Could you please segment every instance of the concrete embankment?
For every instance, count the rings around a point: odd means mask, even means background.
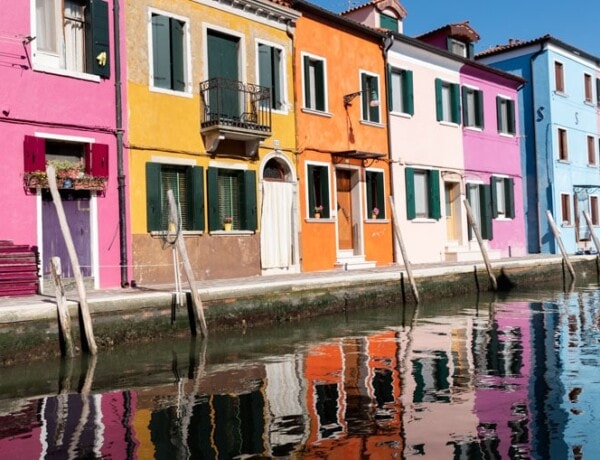
[[[204,305],[209,334],[228,328],[240,328],[263,324],[270,324],[379,305],[413,302],[410,285],[402,266],[356,271],[339,271],[199,282],[197,288]],[[96,340],[100,350],[121,343],[169,335],[182,335],[190,333],[186,306],[178,307],[174,301],[173,286],[143,286],[134,288],[88,292],[88,303],[91,310]],[[56,305],[53,296],[36,296],[32,297],[0,299],[0,365],[9,365],[14,362],[35,357],[46,357],[59,354]],[[413,272],[422,302],[453,296],[490,291],[489,278],[483,263],[413,265]],[[570,278],[559,256],[533,256],[492,261],[500,289],[531,290],[540,287],[566,288]],[[571,259],[576,272],[578,284],[598,284],[598,258],[594,256],[578,256]],[[72,322],[77,323],[77,299],[74,293],[68,296]],[[73,331],[76,335],[79,329],[74,325]]]

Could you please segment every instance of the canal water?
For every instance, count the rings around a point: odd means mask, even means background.
[[[597,433],[600,410],[600,290],[595,285],[566,292],[534,292],[506,297],[461,298],[412,306],[399,305],[282,324],[269,328],[213,334],[206,342],[183,339],[138,344],[100,353],[95,359],[33,363],[0,369],[0,459],[58,458],[163,459],[305,458],[310,459],[416,458],[445,459],[600,459],[600,438]]]

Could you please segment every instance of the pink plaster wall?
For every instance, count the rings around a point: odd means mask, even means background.
[[[519,83],[470,67],[466,72],[461,70],[461,85],[468,85],[482,90],[484,95],[484,130],[476,130],[463,127],[463,143],[466,180],[480,180],[486,184],[490,184],[490,177],[494,174],[509,176],[514,179],[515,218],[503,220],[493,219],[493,238],[489,243],[489,248],[501,250],[502,257],[526,255],[525,229],[522,196],[522,180],[520,156],[520,136],[518,130],[518,107],[515,107],[516,126],[517,132],[515,136],[500,136],[497,131],[496,96],[501,95],[517,101],[517,88]]]
[[[38,245],[36,195],[27,195],[23,187],[23,136],[39,133],[92,138],[95,142],[109,144],[109,180],[106,196],[97,198],[99,227],[98,232],[99,242],[98,247],[101,287],[116,286],[120,285],[118,222],[117,169],[115,127],[115,114],[114,51],[111,42],[111,78],[95,81],[33,70],[31,64],[35,67],[31,44],[23,46],[21,38],[31,34],[30,2],[21,2],[19,7],[5,8],[0,16],[0,153],[2,160],[0,179],[2,186],[0,213],[0,239],[13,241],[17,244]],[[112,20],[112,0],[109,3],[109,15]]]

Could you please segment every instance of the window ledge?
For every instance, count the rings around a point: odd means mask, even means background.
[[[374,122],[367,120],[360,120],[360,122],[362,125],[374,127],[379,128],[383,128],[384,126],[382,123],[378,122]]]
[[[179,91],[153,86],[151,84],[149,88],[151,92],[152,92],[169,95],[180,97],[190,98],[194,97],[192,93],[187,91]]]
[[[386,224],[390,222],[390,220],[388,219],[371,219],[367,218],[366,220],[365,218],[365,223],[370,224]]]
[[[196,231],[192,230],[186,231],[184,230],[182,233],[184,237],[193,236],[201,236],[205,233],[204,232],[200,230],[196,230]],[[150,234],[153,237],[165,237],[167,236],[167,232],[165,231],[151,231]]]
[[[460,124],[452,122],[448,121],[440,120],[439,123],[440,125],[449,127],[458,128]]]
[[[464,129],[469,131],[478,132],[480,133],[483,132],[483,128],[482,127],[474,126],[464,126]]]
[[[590,107],[595,107],[596,104],[591,100],[584,100],[583,103],[584,104]]]
[[[507,138],[514,138],[516,137],[514,133],[502,132],[498,132],[499,136]]]
[[[499,217],[501,216],[497,217],[494,220],[501,222],[509,222],[513,220],[512,218],[506,217]]]
[[[437,220],[432,218],[427,218],[420,217],[410,220],[410,222],[417,223],[434,223],[438,222]]]
[[[561,227],[566,228],[574,228],[574,225],[570,223],[566,223],[564,222],[560,224]]]
[[[572,163],[569,160],[565,159],[557,159],[557,162],[562,164],[569,165]]]
[[[568,98],[568,94],[564,92],[556,90],[554,92],[555,95],[566,98],[567,96]]]
[[[211,231],[209,232],[212,237],[212,235],[219,236],[249,236],[254,235],[255,232],[250,230],[232,230],[228,231],[222,230],[217,230],[215,231]]]
[[[598,167],[598,165],[597,164],[593,164],[589,163],[588,162],[587,167],[593,169],[597,169]]]
[[[334,223],[335,221],[335,219],[331,218],[306,218],[305,221],[311,223]]]
[[[307,108],[301,108],[302,112],[305,113],[330,118],[333,116],[331,113],[325,111],[321,111],[313,109]]]
[[[33,68],[34,71],[57,75],[67,77],[94,82],[100,82],[101,78],[97,75],[80,72],[73,71],[65,69],[46,66],[41,66],[34,63]]]
[[[413,115],[409,113],[401,112],[395,112],[393,111],[389,113],[392,115],[397,116],[402,118],[411,119],[413,118]]]

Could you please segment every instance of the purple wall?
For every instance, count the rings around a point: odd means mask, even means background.
[[[5,8],[0,16],[0,150],[2,157],[0,180],[3,185],[2,202],[0,209],[0,239],[11,240],[18,244],[37,245],[41,237],[37,233],[37,196],[25,193],[22,176],[24,163],[23,156],[24,137],[42,133],[61,137],[72,136],[92,139],[96,143],[108,144],[109,150],[109,179],[105,196],[98,198],[98,249],[100,270],[99,275],[101,287],[120,286],[120,254],[118,232],[119,213],[118,208],[116,142],[114,133],[115,121],[115,102],[114,61],[112,37],[112,0],[108,4],[110,24],[110,79],[92,77],[88,74],[78,76],[39,71],[36,59],[32,52],[35,42],[23,46],[22,39],[33,34],[30,13],[31,2],[23,2],[19,7]]]
[[[461,72],[461,84],[475,87],[483,91],[484,103],[484,127],[482,131],[463,127],[463,134],[465,170],[465,180],[479,180],[486,184],[490,184],[490,177],[494,174],[507,176],[514,179],[515,218],[511,219],[493,219],[493,238],[489,243],[489,248],[502,250],[502,257],[526,255],[525,229],[522,196],[522,180],[520,156],[520,138],[518,130],[518,119],[514,120],[517,131],[515,136],[501,136],[497,129],[496,97],[500,95],[511,98],[517,103],[517,90],[519,82],[470,66],[464,66]],[[518,118],[518,108],[515,107],[515,117]]]

